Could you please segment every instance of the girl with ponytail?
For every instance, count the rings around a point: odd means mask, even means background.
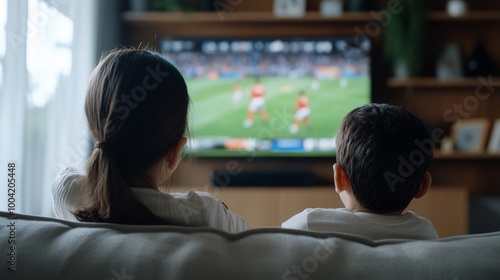
[[[95,141],[94,149],[89,159],[86,174],[71,168],[64,169],[53,182],[52,191],[56,216],[63,219],[87,222],[100,222],[142,225],[175,225],[212,227],[231,232],[238,232],[249,228],[244,220],[227,209],[224,204],[207,193],[195,192],[167,194],[159,191],[158,187],[168,181],[179,163],[181,151],[186,142],[187,118],[190,100],[185,82],[180,72],[159,54],[146,50],[121,49],[115,50],[104,56],[93,71],[87,92],[85,104],[85,111],[91,134]]]

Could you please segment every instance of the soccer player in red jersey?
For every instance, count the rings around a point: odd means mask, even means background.
[[[244,127],[250,127],[253,125],[255,112],[260,112],[261,119],[265,122],[269,121],[268,120],[268,116],[267,112],[265,108],[265,88],[257,77],[254,84],[251,88],[251,100],[248,109],[247,117],[244,123]]]
[[[311,125],[310,116],[309,99],[305,92],[301,91],[297,100],[297,109],[294,118],[294,122],[291,126],[289,131],[293,134],[298,133],[300,129],[301,124],[303,121],[305,125],[310,128],[312,124]]]

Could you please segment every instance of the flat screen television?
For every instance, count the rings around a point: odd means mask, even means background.
[[[248,156],[267,157],[314,157],[335,155],[335,136],[342,118],[352,109],[371,102],[371,84],[370,63],[371,43],[350,37],[333,38],[254,38],[250,39],[164,38],[159,41],[159,51],[182,72],[185,77],[192,103],[189,122],[191,140],[189,150],[193,155],[203,157],[244,157]]]

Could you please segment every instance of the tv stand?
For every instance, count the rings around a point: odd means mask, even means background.
[[[318,185],[317,179],[311,169],[286,169],[270,170],[258,169],[256,170],[241,170],[238,172],[230,172],[226,170],[215,170],[211,172],[210,177],[211,185],[217,187],[228,187],[271,186],[286,187],[293,186],[311,186]]]

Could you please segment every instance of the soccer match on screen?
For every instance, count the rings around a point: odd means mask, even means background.
[[[370,41],[357,42],[354,38],[320,38],[243,40],[232,39],[222,40],[165,38],[161,43],[160,49],[167,59],[177,67],[185,77],[193,107],[189,121],[191,142],[190,149],[195,155],[212,157],[225,156],[243,156],[252,152],[259,156],[310,156],[335,155],[335,135],[343,117],[354,108],[371,102],[370,62]]]

